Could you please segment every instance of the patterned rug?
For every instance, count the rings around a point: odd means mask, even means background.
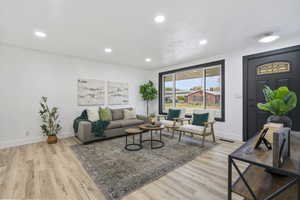
[[[217,145],[207,141],[205,147],[201,147],[199,138],[194,139],[187,137],[183,137],[183,141],[179,144],[177,137],[173,138],[164,132],[163,137],[165,144],[164,148],[151,150],[150,143],[147,142],[143,143],[143,149],[135,152],[124,150],[125,141],[125,137],[104,141],[96,142],[86,145],[75,145],[71,147],[76,154],[81,163],[98,187],[105,195],[110,200],[117,200],[139,188],[155,180],[173,170],[196,158],[198,156],[203,152],[211,147]],[[143,139],[146,139],[151,134],[143,133]]]

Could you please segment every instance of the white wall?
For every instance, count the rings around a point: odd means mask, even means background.
[[[40,119],[38,114],[40,97],[47,96],[51,105],[60,107],[61,118],[63,129],[61,135],[68,136],[73,134],[72,126],[73,120],[85,108],[77,106],[77,78],[87,78],[103,80],[111,80],[128,82],[130,86],[130,104],[136,107],[138,113],[145,114],[145,104],[142,100],[138,92],[138,86],[149,79],[153,80],[158,85],[158,72],[224,59],[225,59],[225,82],[226,88],[225,101],[225,122],[217,122],[216,127],[216,134],[223,137],[242,140],[242,103],[242,56],[248,55],[261,52],[300,44],[300,38],[295,38],[290,40],[278,42],[270,45],[253,48],[235,52],[206,59],[201,59],[178,65],[166,67],[151,71],[135,69],[124,66],[118,66],[72,57],[58,55],[4,45],[0,45],[0,122],[0,148],[3,147],[39,141],[41,140],[40,127]],[[152,102],[150,112],[158,111],[158,100]]]
[[[263,45],[254,48],[248,49],[213,57],[208,59],[201,59],[182,64],[161,68],[157,70],[153,73],[152,78],[153,82],[158,85],[158,73],[161,72],[195,65],[225,59],[225,122],[216,122],[216,135],[226,138],[233,139],[242,140],[243,116],[243,90],[242,57],[248,55],[290,46],[299,45],[300,43],[300,38],[295,38],[293,39],[284,41],[280,41],[273,44]],[[152,108],[157,112],[158,110],[158,100],[152,102]]]
[[[41,140],[40,122],[39,113],[39,103],[41,96],[47,96],[49,99],[49,104],[53,106],[57,106],[60,110],[61,121],[63,128],[61,135],[68,136],[73,134],[72,124],[75,117],[79,115],[84,108],[77,105],[77,80],[80,78],[128,82],[130,87],[129,93],[129,104],[137,108],[137,113],[145,114],[145,104],[142,100],[139,94],[139,85],[145,82],[147,71],[121,66],[106,64],[78,58],[58,55],[4,45],[0,45],[0,89],[1,93],[0,102],[0,147],[9,146],[33,142]]]

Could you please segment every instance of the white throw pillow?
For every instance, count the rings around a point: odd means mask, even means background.
[[[136,119],[136,112],[134,108],[130,110],[126,109],[124,109],[124,118],[125,120],[132,119]]]
[[[99,108],[88,108],[87,110],[88,120],[94,122],[100,120],[99,115]]]

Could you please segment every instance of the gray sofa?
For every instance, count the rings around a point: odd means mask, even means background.
[[[99,137],[95,136],[95,134],[91,132],[92,128],[91,123],[87,121],[83,121],[79,122],[77,134],[76,132],[75,135],[83,144],[98,140],[102,140],[109,139],[116,137],[123,136],[125,135],[125,130],[132,127],[136,127],[142,124],[147,123],[148,123],[148,118],[144,116],[138,115],[137,114],[136,119],[129,119],[125,120],[123,112],[124,109],[111,109],[112,113],[112,120],[104,132],[104,137]]]

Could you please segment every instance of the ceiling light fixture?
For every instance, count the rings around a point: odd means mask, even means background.
[[[199,43],[200,45],[204,45],[207,44],[207,40],[203,39],[205,40],[201,40]]]
[[[34,34],[36,37],[41,38],[46,38],[47,36],[48,35],[44,32],[40,31],[35,31]]]
[[[156,23],[163,23],[165,20],[165,16],[161,15],[159,15],[154,18],[154,19]]]
[[[106,48],[103,50],[107,53],[111,53],[112,51],[112,49],[110,48]]]
[[[153,60],[150,58],[146,58],[145,61],[147,62],[151,62]]]
[[[280,36],[278,35],[273,34],[275,33],[266,33],[268,34],[264,34],[258,41],[261,43],[269,43],[274,41],[280,38]]]

